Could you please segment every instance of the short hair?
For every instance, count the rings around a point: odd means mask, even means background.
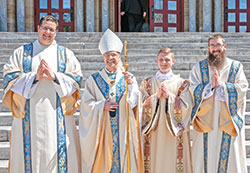
[[[56,29],[57,31],[59,26],[57,25],[59,25],[57,20],[54,16],[50,15],[45,15],[47,16],[43,16],[40,20],[39,25],[41,27],[43,23],[43,21],[50,21],[56,24]]]
[[[171,54],[173,59],[174,59],[174,55],[173,51],[169,48],[167,47],[163,47],[165,48],[161,48],[158,52],[157,57],[158,57],[160,53],[169,54]]]
[[[215,39],[220,39],[224,42],[222,43],[225,44],[225,40],[223,36],[220,34],[214,34],[210,36],[208,40],[208,45],[210,41],[210,40]]]

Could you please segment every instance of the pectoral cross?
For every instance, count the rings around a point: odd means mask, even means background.
[[[112,98],[115,94],[113,92],[109,95],[111,95]]]

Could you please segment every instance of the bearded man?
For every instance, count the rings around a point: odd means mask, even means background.
[[[246,94],[248,87],[248,83],[243,70],[243,65],[239,62],[226,57],[226,45],[223,36],[219,34],[214,34],[208,40],[208,50],[209,54],[207,59],[205,59],[194,65],[190,75],[190,89],[194,98],[195,103],[191,115],[192,123],[194,131],[192,147],[192,165],[194,173],[199,173],[206,172],[210,173],[214,172],[241,173],[247,172],[245,152],[245,143],[244,117],[246,102]]]

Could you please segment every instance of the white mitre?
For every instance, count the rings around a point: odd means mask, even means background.
[[[99,43],[99,49],[102,55],[107,52],[112,51],[116,51],[120,53],[122,52],[123,44],[117,35],[114,33],[109,29],[107,29],[104,33]]]

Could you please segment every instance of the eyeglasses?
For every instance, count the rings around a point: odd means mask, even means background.
[[[209,47],[212,48],[221,48],[225,45],[224,44],[220,44],[212,45],[214,44],[209,44]]]
[[[40,28],[44,31],[48,31],[52,33],[55,33],[56,31],[56,29],[46,27],[42,26]]]
[[[116,57],[120,54],[116,53],[113,53],[109,54],[104,54],[105,59],[106,58],[112,57]]]

